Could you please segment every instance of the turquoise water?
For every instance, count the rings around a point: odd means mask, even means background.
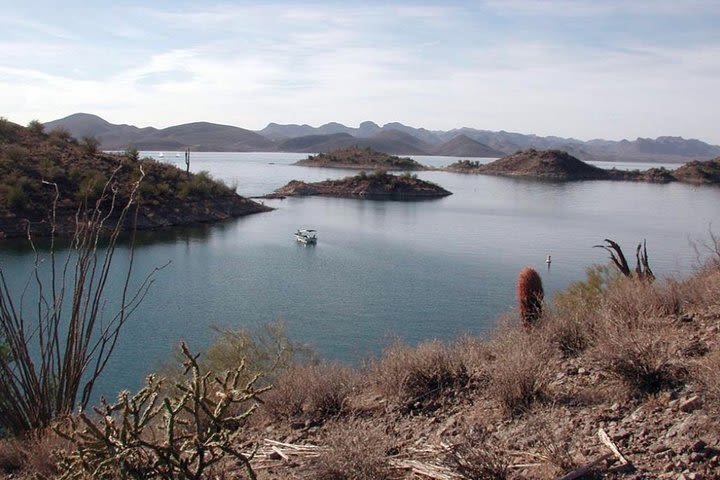
[[[145,375],[158,367],[180,340],[187,340],[195,351],[207,346],[213,337],[212,327],[258,326],[281,319],[293,339],[313,345],[322,357],[354,363],[379,351],[395,337],[413,343],[432,338],[451,339],[465,332],[484,334],[501,314],[513,309],[515,276],[527,264],[541,271],[545,288],[550,295],[584,276],[586,266],[607,261],[605,252],[591,247],[609,237],[631,250],[638,241],[647,238],[651,264],[658,276],[690,273],[696,260],[688,239],[706,239],[709,224],[720,225],[720,189],[676,184],[661,185],[615,182],[550,183],[439,172],[420,172],[419,177],[439,183],[455,195],[432,201],[394,202],[325,198],[292,198],[265,202],[277,210],[211,226],[141,234],[135,258],[137,275],[170,261],[169,265],[157,274],[152,290],[126,328],[97,392],[112,395],[121,388],[137,388]],[[206,170],[229,183],[237,183],[241,195],[265,194],[293,179],[314,180],[343,177],[351,172],[288,165],[306,154],[268,153],[193,153],[191,169]],[[0,252],[4,268],[15,278],[26,277],[33,259],[27,249],[5,244]],[[304,246],[294,241],[293,232],[301,227],[319,230],[318,246]],[[441,166],[457,160],[449,157],[416,157],[420,162]],[[184,160],[166,152],[162,160],[182,164]],[[544,260],[549,253],[554,260],[548,271]]]

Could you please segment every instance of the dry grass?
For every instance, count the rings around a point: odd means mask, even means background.
[[[324,442],[328,447],[328,451],[313,461],[305,478],[316,480],[383,480],[393,478],[393,470],[389,463],[389,454],[393,449],[391,438],[383,429],[381,425],[359,421],[353,421],[340,424],[335,424],[328,429]]]
[[[679,281],[672,281],[674,287],[682,298],[684,308],[686,309],[699,306],[704,308],[710,306],[720,305],[720,263],[708,263],[695,274],[686,279]]]
[[[438,341],[431,341],[412,347],[398,343],[394,344],[384,352],[383,356],[371,366],[371,374],[381,395],[394,400],[403,408],[409,410],[426,409],[436,406],[435,401],[448,391],[465,385],[468,380],[468,374],[461,358],[454,349]]]
[[[24,478],[33,478],[40,477],[53,478],[60,473],[57,465],[58,457],[57,452],[70,450],[70,443],[60,437],[50,429],[46,429],[41,432],[34,432],[23,437],[8,438],[0,440],[0,472],[11,474]]]
[[[550,380],[550,362],[552,358],[552,349],[546,339],[542,337],[539,331],[526,332],[518,328],[508,328],[501,331],[492,341],[492,345],[496,353],[496,358],[489,372],[490,382],[490,392],[503,407],[508,414],[517,415],[528,409],[533,403],[546,397],[548,384]]]
[[[317,421],[322,421],[345,412],[348,397],[353,393],[360,383],[360,375],[357,370],[338,364],[324,363],[317,365],[299,365],[291,367],[278,377],[273,387],[263,398],[262,412],[274,419],[284,419],[301,418]]]
[[[26,453],[25,449],[20,440],[14,438],[0,439],[0,471],[6,474],[12,474],[23,468],[25,464]]]
[[[592,358],[596,360],[598,365],[619,380],[631,395],[640,397],[679,385],[684,381],[685,369],[680,360],[675,358],[674,353],[677,349],[678,332],[672,327],[656,321],[639,326],[609,319],[598,333],[597,346],[592,353]]]
[[[487,480],[504,480],[510,478],[510,458],[494,436],[483,429],[475,429],[465,434],[462,439],[451,446],[444,459],[444,464],[463,479],[472,480],[480,479]]]
[[[651,319],[661,318],[679,314],[682,310],[681,292],[671,283],[663,285],[642,281],[632,278],[623,278],[610,284],[603,296],[599,309],[600,314],[615,322],[624,322],[630,325],[637,325]]]
[[[704,390],[706,403],[709,408],[720,414],[720,350],[717,350],[705,356],[698,364],[696,371],[696,376],[702,385]]]

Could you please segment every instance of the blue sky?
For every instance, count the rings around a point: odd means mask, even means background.
[[[720,144],[719,116],[720,87],[720,0],[637,0],[633,1],[537,0],[494,0],[467,2],[343,2],[63,1],[61,10],[56,2],[0,0],[0,115],[21,124],[36,118],[47,122],[79,111],[98,114],[111,122],[160,127],[202,120],[261,130],[268,122],[321,124],[332,121],[354,126],[367,119],[382,124],[393,121],[434,129],[468,127],[550,135],[613,139],[678,135]]]

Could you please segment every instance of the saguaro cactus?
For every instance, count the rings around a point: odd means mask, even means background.
[[[517,295],[521,319],[525,327],[531,326],[536,323],[542,313],[542,306],[544,294],[541,278],[535,269],[529,267],[525,267],[520,272],[518,276],[517,287]]]

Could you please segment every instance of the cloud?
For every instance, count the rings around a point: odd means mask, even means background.
[[[601,1],[593,0],[483,0],[482,5],[496,11],[516,15],[522,15],[558,17],[595,17],[601,15],[696,15],[700,12],[711,13],[720,13],[720,4],[714,0],[685,0],[681,2],[676,0],[605,0]]]
[[[405,4],[360,6],[311,4],[301,7],[283,4],[241,6],[216,4],[201,10],[191,6],[162,10],[156,7],[118,9],[112,35],[96,40],[7,38],[0,45],[0,102],[6,109],[4,115],[24,122],[37,117],[47,121],[78,111],[90,111],[118,123],[161,126],[204,120],[258,129],[269,122],[321,124],[332,120],[356,125],[367,119],[381,123],[396,121],[438,129],[468,126],[590,138],[675,134],[705,138],[720,144],[714,125],[712,105],[720,103],[715,83],[719,73],[720,41],[709,35],[702,45],[685,43],[674,33],[665,43],[640,35],[620,37],[598,29],[593,22],[576,22],[588,28],[547,30],[555,21],[524,20],[514,9],[530,8],[530,14],[550,16],[543,9],[565,9],[561,15],[586,15],[590,20],[626,8],[618,2],[571,2],[574,7],[557,0],[537,2],[484,2],[477,8]],[[125,27],[139,24],[154,26],[146,36]],[[488,9],[508,15],[512,21],[495,21]],[[580,31],[603,41],[571,36]]]

